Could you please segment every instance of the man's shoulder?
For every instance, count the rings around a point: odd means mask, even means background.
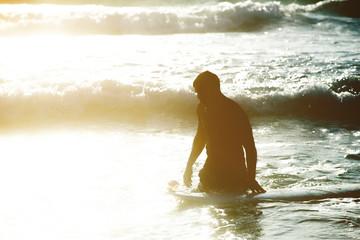
[[[240,111],[244,113],[244,111],[242,107],[241,107],[239,103],[238,103],[234,100],[230,98],[226,97],[226,104],[230,107],[236,109],[238,110],[236,111]]]
[[[226,103],[229,113],[233,114],[231,115],[233,116],[237,116],[238,119],[242,122],[247,122],[249,121],[248,117],[246,113],[241,106],[241,105],[234,100],[233,99],[227,98]]]
[[[236,101],[228,97],[224,98],[226,99],[227,104],[231,104],[240,106]]]

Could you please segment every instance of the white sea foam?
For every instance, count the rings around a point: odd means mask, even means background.
[[[254,9],[241,9],[241,3],[206,3],[202,0],[183,0],[189,4],[175,5],[176,0],[148,0],[152,2],[162,1],[168,4],[126,8],[95,6],[22,5],[1,6],[0,35],[29,34],[61,30],[67,33],[86,34],[119,34],[122,27],[130,33],[144,33],[148,35],[0,37],[0,142],[2,147],[0,212],[1,236],[7,239],[39,238],[50,239],[132,239],[165,239],[171,236],[181,239],[227,239],[235,236],[244,239],[312,239],[315,235],[330,239],[345,239],[359,237],[359,200],[349,198],[304,202],[265,202],[224,207],[208,206],[180,203],[166,192],[167,182],[172,179],[180,180],[188,158],[197,122],[195,110],[198,100],[190,88],[193,80],[200,71],[209,70],[219,75],[223,92],[240,103],[250,117],[258,154],[257,179],[266,190],[294,188],[307,186],[320,189],[324,186],[340,187],[346,183],[359,184],[359,79],[360,42],[357,19],[330,16],[326,9],[305,10],[299,4],[286,6],[291,0],[262,4],[263,11],[251,3]],[[196,174],[206,158],[205,151],[194,167],[193,185],[199,181]],[[247,14],[252,23],[234,30],[234,24],[243,20],[240,14]],[[199,34],[153,35],[178,31],[199,31]],[[147,0],[115,0],[122,3],[146,2]],[[152,20],[143,24],[141,19]]]
[[[115,81],[105,81],[76,87],[71,85],[65,87],[62,83],[62,90],[46,89],[40,89],[27,93],[19,91],[12,94],[2,93],[0,97],[1,114],[0,123],[5,124],[22,123],[26,122],[30,123],[56,121],[92,120],[94,119],[115,120],[148,119],[164,116],[166,121],[167,117],[175,117],[180,120],[194,119],[196,106],[198,102],[195,96],[192,92],[184,90],[160,90],[147,87],[120,84]],[[317,86],[295,93],[271,93],[260,96],[250,96],[238,95],[234,98],[245,110],[251,117],[275,115],[280,116],[293,116],[318,119],[339,120],[349,123],[355,123],[360,121],[359,116],[353,113],[359,108],[359,96],[349,93],[338,94],[326,87]]]
[[[209,4],[190,6],[136,7],[109,7],[93,5],[72,6],[66,5],[2,5],[0,9],[0,35],[32,34],[37,33],[61,33],[81,35],[96,34],[109,34],[113,35],[126,34],[161,34],[184,33],[226,32],[239,31],[255,31],[281,22],[285,17],[287,21],[304,23],[302,13],[320,10],[329,4],[333,5],[334,1],[325,1],[320,3],[304,6],[295,4],[284,5],[279,2],[270,2],[262,3],[247,1],[246,2]]]

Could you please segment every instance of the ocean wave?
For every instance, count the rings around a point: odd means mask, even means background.
[[[238,96],[238,102],[242,102],[245,109],[251,114],[257,116],[270,115],[294,117],[298,117],[311,120],[320,120],[339,121],[345,123],[360,124],[360,115],[356,112],[360,107],[360,95],[347,91],[343,91],[340,93],[334,92],[331,88],[323,86],[314,86],[293,94],[274,94],[263,96],[255,99]]]
[[[234,31],[242,30],[245,31],[259,28],[265,22],[275,19],[281,18],[282,14],[279,3],[268,3],[264,4],[249,2],[235,4],[227,3],[222,3],[214,5],[183,7],[121,7],[121,8],[90,5],[86,6],[33,5],[24,5],[16,7],[10,5],[0,11],[0,33],[4,35],[19,34],[30,34],[36,32],[54,32],[72,34],[112,34],[116,35],[125,34],[161,34],[184,33],[192,33]]]
[[[29,5],[25,4],[17,5],[2,5],[0,9],[0,35],[37,34],[59,33],[80,35],[99,34],[119,35],[126,34],[162,34],[185,33],[227,32],[240,31],[256,31],[284,20],[296,23],[299,19],[303,19],[302,13],[321,12],[325,11],[349,16],[353,14],[349,9],[358,3],[352,0],[345,1],[341,0],[327,0],[315,4],[301,5],[293,3],[288,5],[277,2],[268,2],[262,3],[249,1],[233,3],[225,2],[213,4],[164,6],[160,7],[110,7],[95,5]]]
[[[356,0],[326,0],[328,1],[323,1],[316,4],[315,10],[317,11],[335,14],[338,15],[353,18],[360,18],[360,10],[359,12],[360,6],[360,1]]]
[[[155,89],[142,86],[126,85],[110,80],[106,80],[86,86],[76,87],[71,85],[58,87],[53,87],[51,91],[45,89],[26,93],[21,91],[0,94],[0,125],[4,126],[21,124],[82,121],[104,120],[133,122],[137,120],[162,119],[176,118],[180,120],[188,120],[195,121],[196,117],[195,111],[198,101],[194,93],[188,90]],[[360,93],[344,88],[338,88],[334,85],[330,87],[320,86],[310,87],[296,93],[277,93],[258,96],[250,96],[240,95],[233,97],[245,110],[250,117],[274,116],[279,117],[298,117],[307,119],[334,120],[346,123],[360,124],[360,116],[357,111],[360,107]],[[360,80],[341,80],[350,84],[359,85]],[[336,87],[337,91],[332,90]]]

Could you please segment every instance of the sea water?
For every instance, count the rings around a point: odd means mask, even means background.
[[[340,186],[344,184],[359,184],[360,124],[360,34],[359,3],[353,0],[297,1],[164,1],[70,1],[53,1],[49,0],[0,4],[0,144],[1,148],[0,173],[0,239],[299,239],[360,239],[359,200],[351,198],[331,199],[300,202],[272,202],[242,203],[232,206],[198,205],[180,201],[167,193],[167,182],[173,179],[181,181],[197,125],[196,112],[197,99],[192,87],[193,80],[201,71],[210,70],[220,77],[222,91],[241,105],[249,116],[258,152],[257,179],[266,190],[311,187]],[[203,153],[194,166],[194,186],[199,181],[197,175],[207,156]]]

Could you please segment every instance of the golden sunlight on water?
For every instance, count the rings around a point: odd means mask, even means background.
[[[98,68],[103,67],[106,63],[102,61],[105,56],[115,49],[111,46],[99,46],[97,42],[101,42],[101,36],[89,38],[85,37],[49,36],[35,36],[31,37],[23,37],[1,38],[1,47],[2,57],[0,61],[6,61],[0,63],[9,67],[6,72],[2,73],[4,79],[27,80],[35,80],[38,82],[46,81],[50,83],[56,83],[56,81],[79,81],[95,79],[95,78],[86,79],[94,73],[88,66],[94,67],[99,64]],[[130,39],[126,43],[120,44],[115,48],[125,54],[130,54],[127,50],[133,43]]]
[[[50,129],[34,130],[25,129],[3,132],[0,136],[0,144],[2,148],[2,158],[0,164],[0,188],[2,195],[0,199],[0,239],[24,239],[24,237],[34,239],[65,239],[69,240],[88,239],[235,239],[272,239],[280,230],[273,224],[280,219],[283,228],[292,237],[300,233],[305,228],[298,229],[290,219],[298,219],[306,221],[313,216],[321,218],[330,211],[330,217],[340,219],[348,215],[350,219],[356,219],[356,205],[347,205],[348,209],[339,211],[339,205],[327,200],[319,203],[281,203],[277,202],[241,204],[233,208],[225,208],[180,202],[167,192],[167,183],[173,179],[180,182],[192,141],[192,131],[181,132],[174,129],[160,131],[155,128],[138,127],[118,123],[114,124],[78,126],[70,125]],[[300,163],[292,159],[285,160],[280,154],[281,161],[273,161],[274,156],[280,153],[275,149],[286,148],[281,143],[258,144],[261,160],[259,164],[261,182],[276,186],[276,181],[284,182],[283,176],[293,174],[303,171],[303,160],[298,168],[294,167]],[[254,131],[261,143],[270,140],[261,136],[262,131]],[[195,171],[199,170],[204,160],[202,155],[197,163]],[[297,209],[307,209],[311,207],[314,211],[303,210],[309,215],[305,215]],[[325,166],[319,166],[309,171],[315,172]],[[308,146],[291,143],[296,148]],[[269,131],[266,137],[276,135]],[[337,165],[332,165],[333,171],[337,169]],[[293,169],[289,169],[289,165],[294,165]],[[269,155],[264,160],[264,154]]]
[[[166,44],[164,36],[145,37],[133,35],[117,37],[113,36],[89,36],[42,35],[38,36],[14,37],[0,38],[0,67],[7,70],[1,72],[2,90],[9,92],[19,89],[30,91],[42,87],[55,92],[64,84],[74,84],[78,86],[82,84],[90,84],[106,80],[113,80],[123,84],[143,84],[145,80],[149,85],[155,85],[160,81],[169,80],[160,78],[159,73],[164,71],[165,64],[174,61],[179,61],[178,56],[174,50],[181,41],[181,37],[172,44]],[[174,83],[169,81],[168,86],[177,87],[188,86],[189,82],[184,85],[184,79],[172,75],[168,78],[175,78]]]
[[[182,147],[192,141],[189,137],[162,133],[114,130],[73,130],[48,130],[3,134],[0,138],[2,149],[2,158],[0,170],[0,187],[3,195],[0,201],[0,237],[7,239],[20,239],[24,236],[39,239],[100,239],[125,236],[142,237],[147,235],[149,228],[162,230],[157,232],[163,234],[174,232],[171,227],[173,221],[176,217],[175,211],[177,202],[167,194],[167,181],[181,176],[185,158]]]

